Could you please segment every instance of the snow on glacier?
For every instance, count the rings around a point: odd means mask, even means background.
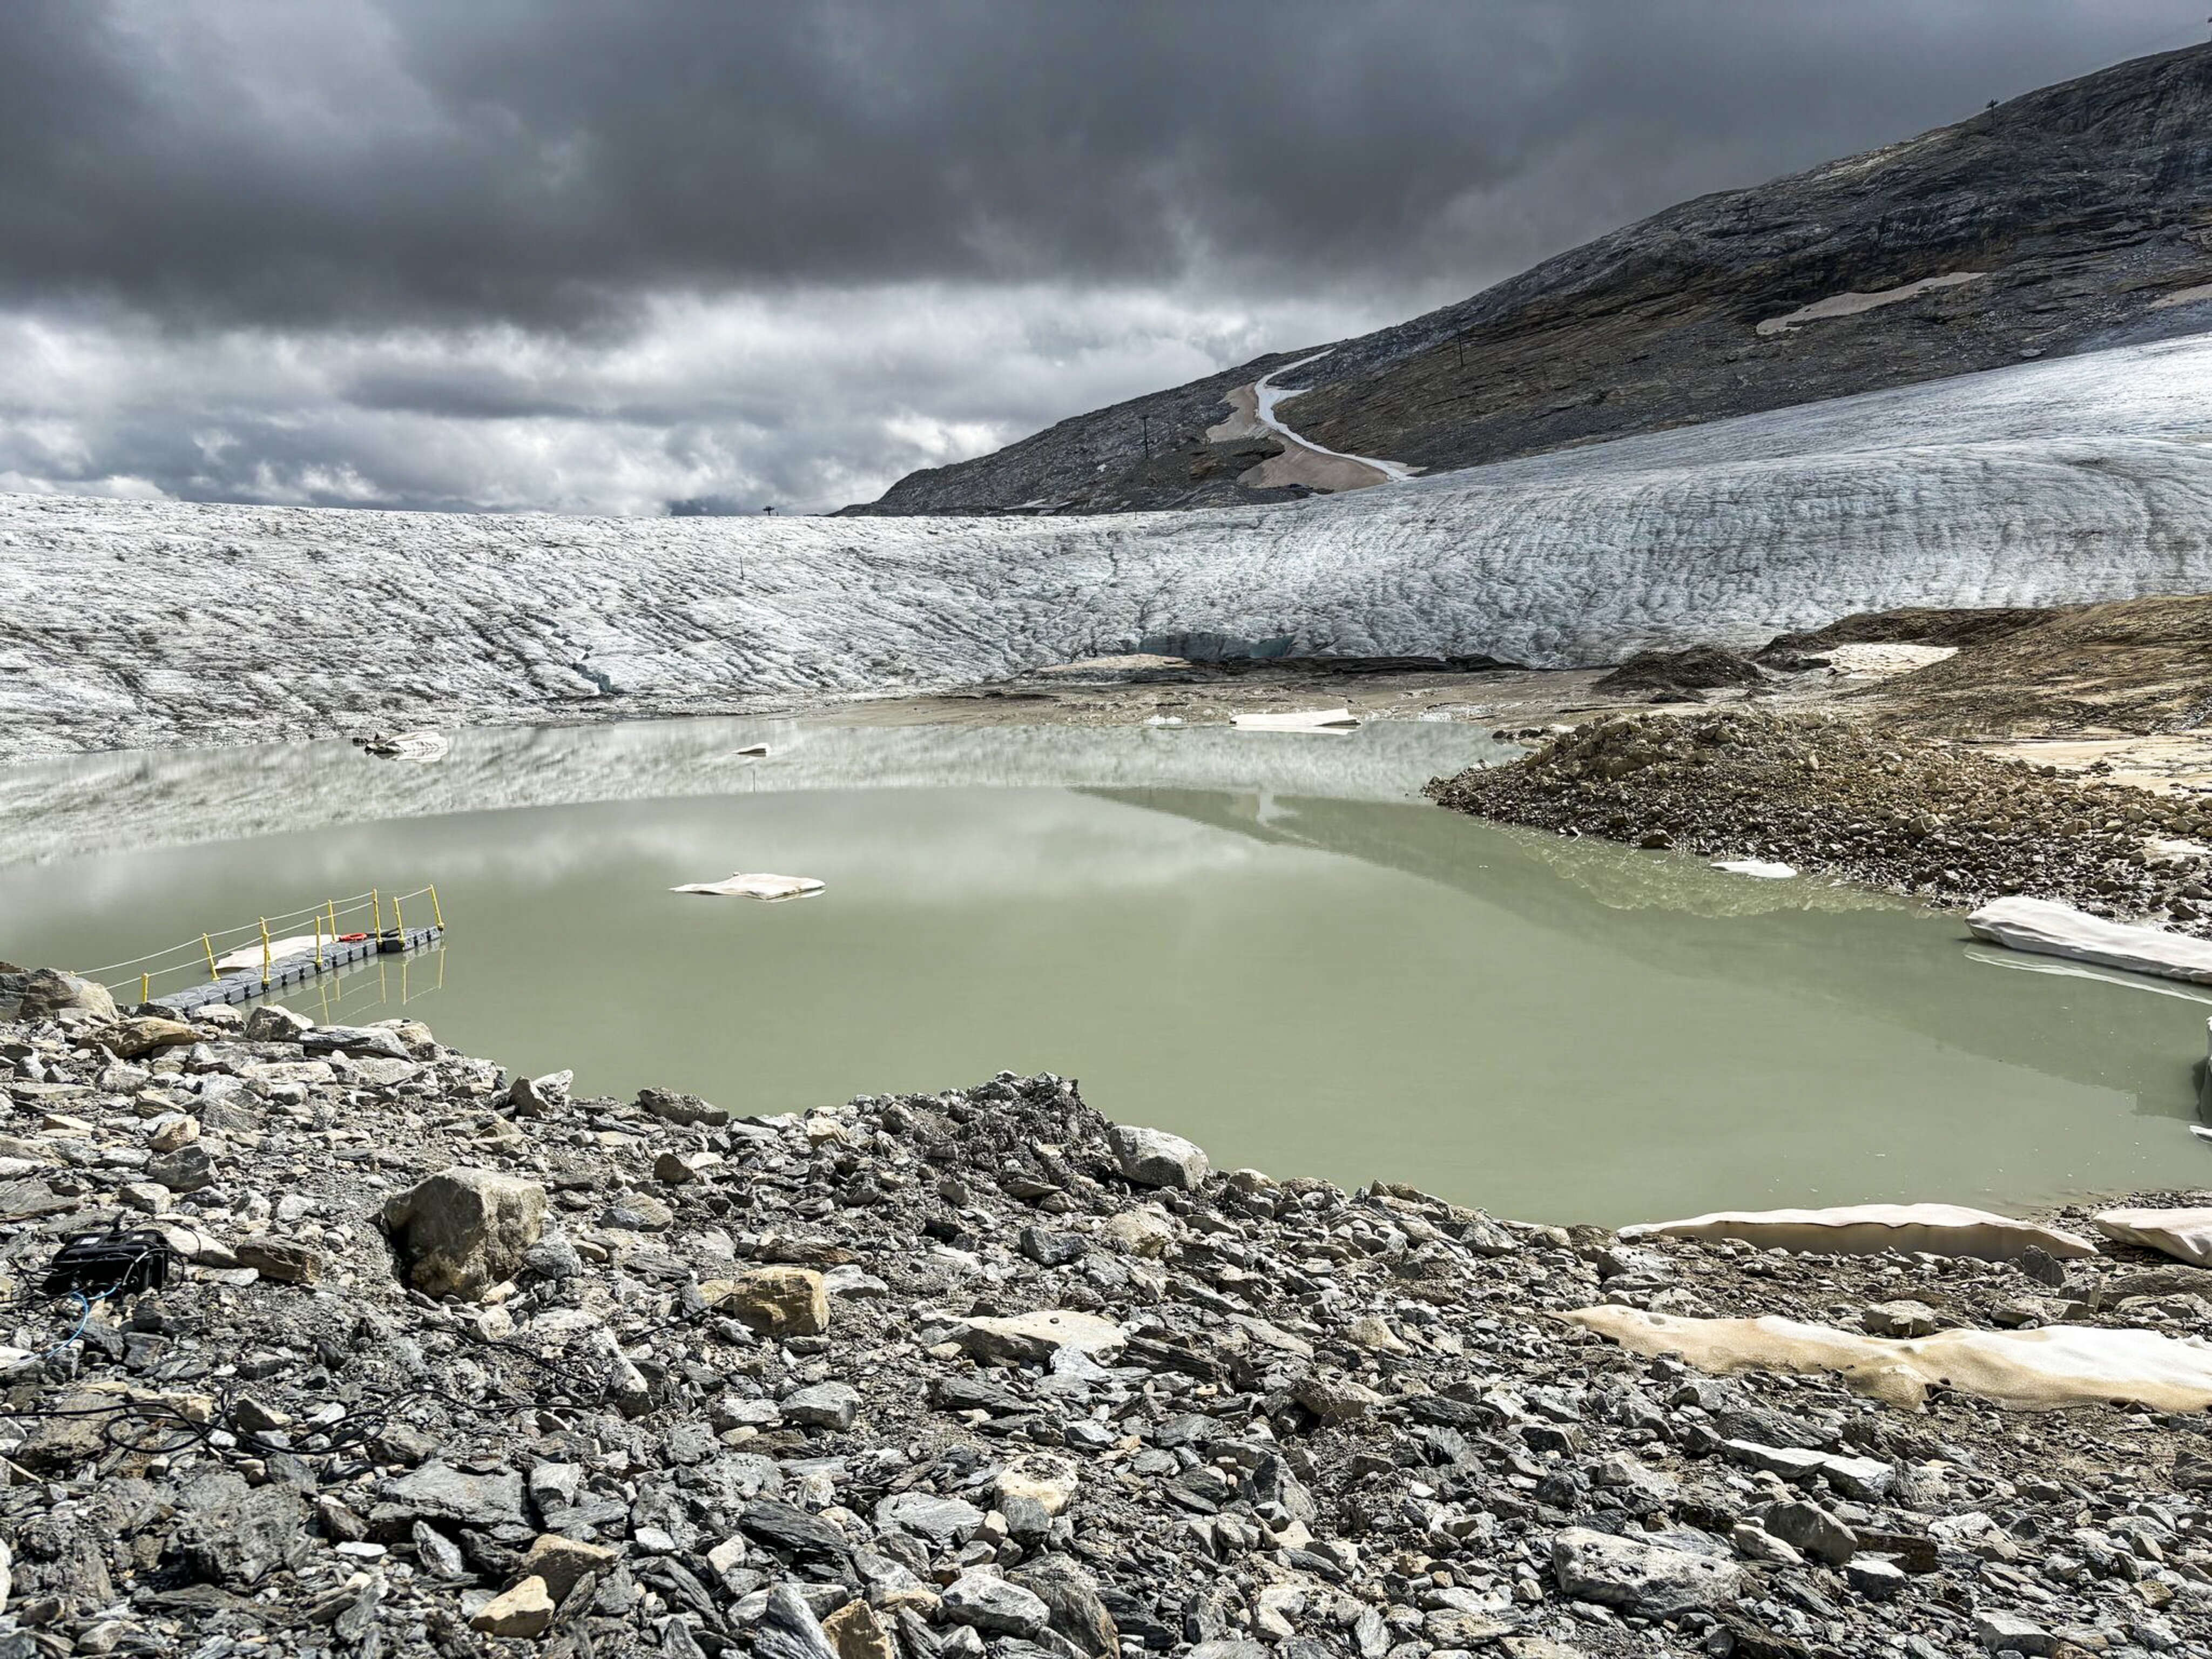
[[[1750,641],[1852,611],[1906,605],[2035,605],[2212,589],[2212,335],[2018,367],[1630,439],[1285,506],[1085,518],[630,520],[390,513],[0,495],[0,759],[86,749],[307,736],[430,721],[497,723],[712,708],[968,682],[1188,633],[1286,641],[1300,653],[1485,653],[1544,666],[1610,661],[1645,645]]]

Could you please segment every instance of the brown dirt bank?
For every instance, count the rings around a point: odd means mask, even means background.
[[[1918,620],[1923,631],[1893,633],[1889,639],[1961,647],[1957,656],[1923,669],[1888,690],[1883,720],[1901,728],[1936,735],[2146,734],[2194,731],[2212,721],[2212,595],[2133,600],[2043,611],[1893,612],[1887,618],[1907,628]],[[1792,636],[1792,645],[1816,650],[1822,635]],[[1869,616],[1836,626],[1880,624],[1885,617]]]
[[[2184,931],[2212,934],[2212,864],[2148,844],[2154,840],[2212,839],[2212,802],[2063,777],[2056,770],[1831,718],[1789,718],[1746,708],[1674,716],[1647,715],[1592,722],[1553,739],[1520,762],[1434,781],[1426,793],[1443,805],[1492,820],[1718,856],[1765,857],[1961,907],[2022,890],[2112,916],[2154,915]]]

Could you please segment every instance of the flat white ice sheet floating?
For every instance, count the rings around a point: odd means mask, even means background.
[[[818,879],[766,873],[740,873],[715,883],[687,884],[671,888],[671,892],[721,896],[740,896],[766,900],[777,900],[810,896],[823,891],[826,884]]]
[[[1887,1339],[1778,1317],[1698,1319],[1604,1305],[1563,1316],[1643,1355],[1674,1352],[1698,1370],[1722,1375],[1756,1370],[1838,1373],[1854,1389],[1905,1408],[1918,1409],[1931,1387],[1944,1387],[1986,1399],[2006,1408],[2028,1411],[2123,1401],[2169,1412],[2196,1412],[2212,1405],[2212,1345],[2146,1330],[2061,1326],[2021,1331],[1950,1330],[1923,1338]]]
[[[1244,730],[1295,732],[1315,731],[1349,731],[1359,726],[1359,720],[1344,707],[1332,709],[1239,714],[1232,717],[1232,725]]]
[[[2013,949],[2203,984],[2212,984],[2212,942],[2145,925],[2120,923],[2094,916],[2054,901],[2014,896],[1996,900],[1971,914],[1966,925],[1978,938]]]
[[[2063,1258],[2097,1255],[2095,1245],[2071,1233],[1966,1206],[1931,1204],[1887,1204],[1716,1212],[1680,1220],[1630,1225],[1619,1230],[1623,1239],[1656,1237],[1738,1240],[1762,1248],[1780,1248],[1808,1253],[1850,1255],[1896,1250],[1994,1260],[2014,1259],[2032,1245]]]
[[[1724,872],[1761,879],[1786,879],[1795,878],[1798,872],[1794,867],[1785,863],[1749,859],[1714,861],[1711,867]]]

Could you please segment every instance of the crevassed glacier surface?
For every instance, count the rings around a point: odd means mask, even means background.
[[[1752,641],[1855,610],[1908,605],[2039,605],[2212,587],[2212,340],[2201,335],[1847,398],[1279,507],[1078,519],[618,520],[441,515],[0,495],[0,759],[75,750],[310,736],[430,721],[493,723],[714,708],[975,680],[1185,633],[1287,641],[1301,653],[1485,653],[1545,666],[1609,661],[1644,645]]]

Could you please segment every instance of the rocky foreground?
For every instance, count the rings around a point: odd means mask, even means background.
[[[2153,917],[2174,930],[2212,935],[2212,799],[2106,786],[2045,768],[1840,720],[1736,709],[1691,715],[1649,715],[1596,720],[1556,737],[1511,765],[1473,769],[1430,785],[1427,793],[1442,805],[1496,821],[1724,858],[1770,860],[1962,907],[2023,891],[2111,918]]]
[[[18,1302],[0,1425],[0,1536],[12,1556],[0,1655],[747,1655],[781,1659],[1106,1659],[1116,1655],[1615,1656],[2212,1655],[2212,1416],[2128,1405],[2021,1413],[1940,1386],[1917,1412],[1866,1397],[1832,1374],[1705,1376],[1671,1355],[1644,1358],[1561,1316],[1596,1304],[1670,1315],[1783,1314],[1901,1338],[1942,1328],[2212,1331],[2212,1271],[2043,1231],[2008,1263],[1925,1252],[1838,1258],[1502,1221],[1412,1189],[1221,1173],[1173,1135],[1114,1127],[1051,1075],[765,1117],[678,1094],[573,1099],[566,1076],[513,1080],[410,1021],[318,1030],[280,1009],[213,1011],[198,1025],[116,1014],[96,988],[33,975],[21,1018],[0,1025],[0,1267]],[[175,1266],[158,1292],[80,1303],[37,1293],[60,1239],[111,1219],[156,1229]]]

